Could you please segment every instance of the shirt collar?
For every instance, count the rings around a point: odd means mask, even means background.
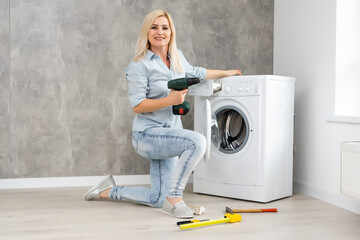
[[[146,60],[151,60],[154,56],[158,56],[156,54],[149,50],[148,49],[145,56]],[[171,62],[171,58],[169,53],[167,55],[169,58]]]
[[[147,51],[145,56],[146,60],[149,60],[155,55],[152,51],[148,50]]]

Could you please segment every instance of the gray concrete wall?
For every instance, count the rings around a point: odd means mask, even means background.
[[[9,0],[0,0],[0,178],[4,177],[11,176],[13,170],[12,169],[10,164],[9,151],[9,130],[9,95],[10,93],[9,60]]]
[[[78,176],[103,175],[109,173],[118,175],[139,174],[148,174],[149,161],[138,156],[131,146],[131,128],[133,113],[129,105],[124,70],[133,57],[134,47],[144,16],[153,9],[163,8],[171,13],[174,19],[178,35],[178,46],[192,64],[212,69],[223,69],[242,68],[244,74],[272,74],[273,52],[273,0],[202,0],[196,1],[188,0],[180,1],[158,0],[153,1],[137,0],[89,0],[85,1],[65,0],[10,0],[0,0],[0,178]],[[183,118],[185,127],[191,129],[193,125],[193,113]]]

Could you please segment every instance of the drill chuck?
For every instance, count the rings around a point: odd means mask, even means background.
[[[200,79],[198,78],[187,78],[187,84],[188,86],[192,86],[192,85],[200,83]]]

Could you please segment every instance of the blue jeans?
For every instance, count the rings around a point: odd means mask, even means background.
[[[184,189],[190,175],[205,153],[206,143],[205,137],[199,133],[184,129],[162,128],[151,128],[141,132],[133,132],[133,145],[138,154],[145,158],[151,159],[150,170],[151,185],[150,188],[144,187],[132,187],[116,186],[112,188],[109,194],[109,199],[124,200],[129,200],[155,207],[162,207],[166,197],[182,197]]]

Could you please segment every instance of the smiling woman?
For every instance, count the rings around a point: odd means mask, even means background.
[[[169,26],[169,22],[167,18],[164,16],[160,17],[158,17],[153,23],[148,33],[148,38],[151,46],[150,50],[154,53],[160,56],[166,57],[167,58],[161,60],[166,64],[169,69],[170,67],[170,60],[168,56],[167,55],[168,45],[170,41],[171,37],[171,30]]]
[[[183,103],[188,89],[180,91],[171,90],[166,86],[170,80],[180,78],[196,78],[204,80],[209,78],[224,77],[237,74],[241,76],[241,70],[208,70],[204,68],[190,65],[176,45],[176,32],[171,15],[162,10],[156,10],[151,12],[146,16],[136,45],[134,61],[130,63],[126,70],[126,77],[128,82],[129,98],[131,106],[136,114],[133,123],[132,131],[133,135],[132,144],[138,154],[151,160],[150,171],[151,184],[150,188],[116,186],[111,175],[107,176],[104,180],[89,190],[85,196],[86,200],[105,198],[120,200],[129,200],[155,207],[161,207],[164,213],[180,218],[193,218],[193,212],[185,203],[182,197],[185,186],[192,171],[205,153],[206,143],[205,137],[197,132],[183,129],[180,116],[173,114],[171,106]]]
[[[134,60],[137,61],[144,59],[147,52],[147,50],[151,48],[151,42],[149,36],[150,32],[155,32],[153,31],[159,30],[159,25],[162,31],[169,31],[169,40],[167,48],[168,54],[175,71],[179,73],[183,71],[183,67],[181,63],[180,55],[178,53],[176,41],[176,32],[174,23],[172,18],[170,14],[165,11],[161,10],[154,10],[148,14],[145,18],[141,29],[140,34],[135,47],[135,55]],[[165,27],[161,25],[166,23],[168,30],[164,29]]]
[[[157,18],[151,26],[151,27],[148,33],[148,38],[152,49],[159,47],[167,48],[168,45],[170,41],[171,34],[171,30],[169,27],[169,22],[167,18],[163,16],[158,18]],[[159,46],[157,41],[162,42]]]

